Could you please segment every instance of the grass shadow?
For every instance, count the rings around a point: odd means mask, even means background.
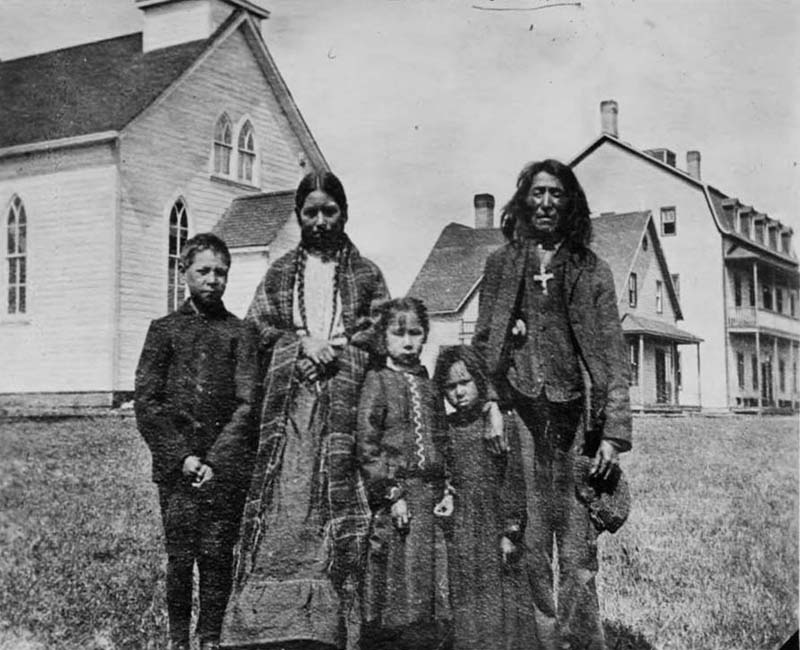
[[[604,628],[607,650],[655,650],[653,646],[647,641],[641,633],[633,631],[617,621],[604,621]]]

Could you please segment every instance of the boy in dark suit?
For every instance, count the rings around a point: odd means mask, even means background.
[[[206,233],[190,238],[181,252],[181,268],[189,297],[175,312],[151,322],[136,372],[135,407],[138,429],[152,452],[152,477],[158,486],[167,557],[166,591],[171,649],[188,650],[194,563],[198,563],[200,612],[197,628],[203,650],[218,648],[221,623],[231,586],[232,554],[249,479],[253,449],[224,447],[217,441],[225,427],[250,428],[253,393],[257,388],[257,361],[254,343],[242,321],[225,309],[222,300],[231,260],[226,244],[215,235]]]

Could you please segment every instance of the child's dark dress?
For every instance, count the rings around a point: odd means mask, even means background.
[[[453,650],[534,650],[537,646],[532,590],[524,561],[517,557],[507,566],[503,565],[499,544],[500,538],[509,526],[516,525],[524,530],[526,506],[524,478],[519,440],[509,417],[505,425],[511,450],[502,457],[495,457],[487,451],[483,437],[485,425],[481,407],[448,415],[449,440],[453,451],[449,469],[456,492],[452,537],[448,545],[448,565],[454,636]]]
[[[373,516],[364,599],[362,646],[423,649],[437,646],[441,635],[440,624],[436,621],[437,601],[436,523],[433,510],[443,493],[445,443],[443,410],[425,370],[406,372],[384,368],[368,372],[361,394],[359,409],[358,459],[366,480]],[[398,531],[391,520],[389,495],[392,488],[400,488],[412,518],[407,532]]]

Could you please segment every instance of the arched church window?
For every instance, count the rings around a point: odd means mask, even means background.
[[[6,249],[7,271],[7,314],[24,314],[27,310],[27,236],[27,221],[25,208],[23,202],[18,196],[14,196],[11,202],[7,216],[7,245]]]
[[[239,133],[238,142],[238,179],[252,183],[253,179],[255,160],[256,156],[254,130],[250,121],[248,119],[243,125]]]
[[[169,217],[168,288],[168,298],[167,311],[171,312],[181,305],[185,297],[185,288],[182,277],[180,265],[180,253],[188,238],[188,215],[184,199],[178,199],[171,208]]]
[[[214,172],[223,175],[229,175],[232,150],[233,133],[231,122],[227,114],[222,114],[215,125],[214,138],[214,150],[213,155],[214,161]]]

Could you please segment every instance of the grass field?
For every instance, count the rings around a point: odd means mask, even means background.
[[[622,459],[636,501],[630,519],[616,535],[601,537],[600,595],[611,649],[772,650],[797,627],[798,587],[798,434],[796,418],[686,418],[637,418],[634,450]],[[27,650],[50,649],[154,649],[166,647],[166,617],[163,592],[164,565],[154,487],[149,480],[149,459],[130,418],[0,421],[0,648]]]

